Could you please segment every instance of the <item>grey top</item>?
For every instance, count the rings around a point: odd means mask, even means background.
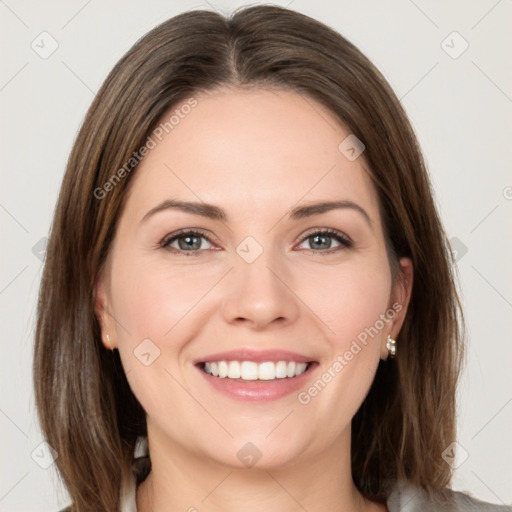
[[[437,490],[429,497],[425,491],[406,484],[396,485],[391,493],[387,501],[387,505],[389,512],[435,512],[439,511],[448,512],[512,512],[512,505],[496,505],[480,501],[463,492],[453,491],[447,488]]]
[[[388,512],[512,512],[512,505],[497,505],[483,502],[469,496],[468,494],[451,490],[446,488],[437,490],[434,495],[429,496],[423,491],[409,485],[397,485],[390,495],[387,501]],[[136,501],[136,483],[134,477],[132,487],[127,491],[123,497],[120,512],[137,512]]]
[[[512,505],[496,505],[480,501],[463,492],[453,491],[447,488],[437,490],[430,494],[407,483],[400,483],[395,486],[390,494],[386,503],[389,512],[512,512]],[[120,512],[137,512],[136,499],[137,479],[134,471],[130,487],[122,494]],[[147,438],[139,438],[134,454],[135,460],[135,465],[141,464],[148,455]]]

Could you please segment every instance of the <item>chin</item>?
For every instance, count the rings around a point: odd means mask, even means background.
[[[298,435],[298,440],[286,434],[280,436],[275,433],[268,435],[268,431],[264,434],[258,435],[248,430],[247,435],[239,436],[226,442],[205,447],[203,454],[217,464],[221,464],[235,470],[245,469],[264,470],[273,470],[286,468],[297,463],[298,457],[303,457],[308,449],[308,443],[304,443],[304,436]]]

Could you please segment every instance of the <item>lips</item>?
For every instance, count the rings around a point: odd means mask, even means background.
[[[257,363],[271,361],[276,362],[284,360],[285,361],[294,361],[300,363],[307,363],[312,362],[314,358],[306,356],[305,355],[284,350],[264,350],[240,349],[237,350],[222,352],[209,355],[194,361],[194,364],[204,364],[205,362],[232,361],[251,361]]]
[[[283,350],[267,350],[259,351],[248,349],[211,354],[193,362],[208,383],[215,389],[236,399],[256,401],[277,399],[289,394],[304,385],[304,380],[318,364],[314,359],[305,355]]]

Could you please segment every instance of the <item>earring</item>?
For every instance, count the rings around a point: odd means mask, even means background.
[[[396,354],[396,340],[390,337],[392,336],[388,335],[387,340],[386,346],[388,350],[391,357],[394,357]]]
[[[113,349],[111,343],[109,334],[106,334],[106,338],[105,342],[108,346],[108,348],[111,352]]]

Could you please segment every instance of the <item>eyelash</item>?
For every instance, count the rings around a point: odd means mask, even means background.
[[[307,239],[317,235],[326,235],[334,239],[341,244],[340,246],[324,250],[304,249],[306,250],[323,255],[332,254],[341,250],[348,249],[353,246],[352,240],[341,232],[330,228],[326,228],[324,229],[315,229],[303,235],[300,241],[299,246],[307,240]],[[187,251],[170,247],[170,244],[176,240],[187,235],[203,238],[211,244],[215,244],[203,231],[191,229],[193,230],[183,230],[165,237],[159,244],[161,248],[167,249],[178,255],[189,256],[199,256],[203,250],[197,250]]]

